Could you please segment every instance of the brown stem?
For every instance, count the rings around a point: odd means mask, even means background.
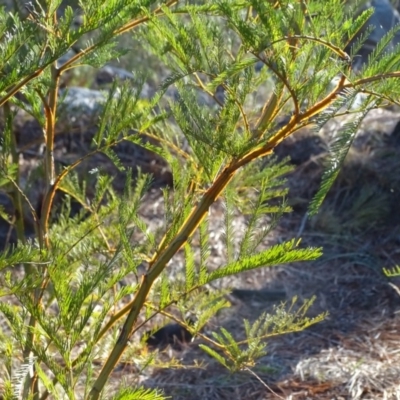
[[[209,209],[232,179],[236,171],[241,167],[260,157],[267,155],[286,137],[296,130],[296,126],[308,120],[312,116],[322,111],[334,101],[342,88],[345,81],[343,76],[337,86],[327,97],[303,113],[293,116],[287,125],[279,131],[265,144],[249,153],[242,158],[234,161],[226,167],[217,178],[213,184],[207,191],[200,202],[186,219],[182,227],[173,241],[169,244],[165,250],[160,253],[156,252],[150,264],[150,268],[147,274],[143,276],[141,285],[132,303],[127,317],[117,342],[92,388],[88,398],[91,400],[97,400],[108,378],[121,356],[131,335],[140,312],[146,300],[148,294],[154,282],[164,269],[169,261],[191,236],[205,217]]]
[[[154,282],[164,269],[167,263],[186,242],[196,229],[205,217],[208,212],[209,208],[216,200],[231,180],[237,168],[235,163],[226,167],[205,194],[200,202],[192,211],[177,234],[175,238],[162,253],[157,256],[151,263],[151,267],[146,275],[143,276],[141,285],[136,295],[117,342],[92,388],[88,398],[91,400],[97,400],[108,378],[121,356],[126,346],[140,312],[146,300],[148,294]]]
[[[0,98],[0,106],[4,105],[8,100],[18,92],[19,92],[21,88],[38,76],[44,71],[45,67],[40,67],[42,68],[39,68],[21,81],[21,82],[15,85],[7,94]]]
[[[54,64],[51,68],[52,70],[52,87],[49,92],[48,101],[44,101],[44,108],[46,117],[45,136],[46,143],[45,160],[45,169],[46,191],[43,201],[41,213],[41,229],[42,239],[47,249],[50,245],[48,235],[48,223],[52,204],[54,196],[53,189],[55,182],[54,150],[55,127],[58,91],[60,78],[60,73]]]
[[[299,35],[292,35],[283,37],[277,40],[272,42],[271,45],[283,41],[289,41],[293,39],[302,39],[315,42],[324,46],[328,48],[333,52],[338,55],[341,59],[349,63],[350,63],[351,60],[349,55],[339,47],[334,45],[331,43],[320,38],[315,37],[306,35],[302,35],[298,34]]]
[[[71,58],[65,63],[60,67],[60,74],[72,67],[73,64],[85,55],[89,53],[95,49],[100,43],[96,43],[82,50]],[[127,32],[127,31],[131,30],[144,23],[150,20],[149,15],[144,17],[140,18],[126,24],[121,27],[113,32],[113,36],[117,36]],[[154,16],[164,15],[160,5],[153,13]],[[170,7],[177,3],[180,0],[171,0],[165,4],[164,7]]]

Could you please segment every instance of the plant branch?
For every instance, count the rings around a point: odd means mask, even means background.
[[[78,53],[72,57],[61,66],[60,67],[60,74],[71,68],[72,64],[79,60],[80,58],[96,49],[101,43],[96,43],[82,50]],[[142,24],[149,21],[151,17],[149,15],[144,17],[140,18],[126,24],[112,33],[114,37],[122,34],[128,31],[133,29]],[[154,16],[158,16],[163,15],[162,5],[152,12]],[[166,3],[163,7],[170,7],[177,3],[180,0],[171,0]]]
[[[270,387],[253,371],[248,367],[245,367],[244,369],[254,376],[254,377],[274,395],[278,398],[282,400],[285,400],[285,398],[279,395]]]
[[[36,78],[40,75],[42,74],[46,67],[47,66],[42,66],[44,67],[39,68],[35,71],[22,80],[21,82],[17,84],[6,94],[2,97],[0,99],[0,107],[5,104],[8,100],[18,92],[22,89],[21,88],[31,81]]]
[[[299,115],[300,113],[300,109],[297,97],[295,91],[294,91],[286,77],[286,76],[282,75],[280,71],[270,62],[257,54],[252,54],[267,66],[277,77],[287,89],[289,92],[291,96],[293,102],[295,115]]]
[[[340,91],[345,80],[343,76],[337,86],[328,96],[305,112],[299,115],[294,115],[286,126],[279,131],[263,146],[250,152],[239,160],[234,160],[223,169],[212,185],[206,192],[199,203],[192,211],[183,223],[181,228],[172,242],[161,252],[156,252],[153,256],[148,273],[142,277],[142,281],[139,289],[134,299],[130,305],[130,310],[123,327],[117,342],[92,388],[88,398],[91,400],[97,400],[108,378],[121,356],[134,329],[135,324],[149,292],[154,282],[165,268],[168,262],[187,241],[191,236],[208,213],[209,208],[217,199],[232,179],[235,173],[239,168],[260,157],[270,153],[283,139],[295,131],[298,124],[309,120],[310,117],[320,112],[327,107],[333,102]]]
[[[53,201],[54,196],[53,191],[55,180],[54,151],[55,129],[57,101],[60,76],[59,71],[54,64],[51,68],[52,76],[52,86],[49,92],[48,101],[43,101],[46,118],[45,133],[46,148],[45,151],[45,169],[46,191],[42,204],[41,217],[41,229],[42,239],[47,249],[50,245],[48,235],[48,222]]]
[[[365,84],[372,83],[386,79],[391,78],[400,78],[400,71],[393,71],[395,72],[391,72],[382,74],[378,74],[370,77],[358,79],[353,82],[348,82],[342,86],[344,87],[342,88],[354,88]]]
[[[272,42],[271,45],[284,41],[289,41],[293,39],[302,39],[318,43],[330,49],[342,59],[348,63],[352,62],[351,61],[350,56],[339,47],[334,45],[330,42],[322,39],[311,36],[305,35],[289,35],[291,36],[286,36]]]
[[[213,184],[207,191],[198,205],[193,209],[174,239],[160,255],[157,251],[150,264],[151,266],[147,274],[142,277],[142,282],[134,300],[117,342],[92,388],[89,395],[89,400],[97,400],[108,378],[121,356],[132,333],[134,325],[146,300],[148,294],[154,282],[164,269],[169,261],[176,253],[187,241],[205,217],[208,212],[209,208],[216,200],[228,184],[232,179],[237,168],[235,163],[227,166],[221,173]]]

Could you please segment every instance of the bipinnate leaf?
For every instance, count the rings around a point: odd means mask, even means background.
[[[137,388],[130,388],[124,387],[117,392],[112,398],[112,400],[166,400],[167,398],[158,391],[153,389]]]
[[[246,257],[238,261],[231,263],[212,272],[208,275],[208,282],[231,275],[250,270],[262,267],[271,267],[292,262],[307,261],[314,260],[322,255],[322,249],[310,247],[302,249],[298,249],[299,241],[293,238],[292,240],[279,244],[273,246],[266,250],[254,255]]]

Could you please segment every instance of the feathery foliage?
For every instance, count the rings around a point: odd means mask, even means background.
[[[264,314],[253,323],[244,321],[246,340],[239,342],[223,327],[211,338],[201,333],[202,326],[228,304],[225,293],[210,284],[217,280],[252,269],[317,259],[322,249],[301,247],[301,240],[294,239],[268,247],[265,240],[283,213],[291,212],[286,203],[285,174],[291,171],[286,160],[279,162],[273,158],[274,147],[303,127],[319,129],[329,120],[339,115],[353,116],[331,146],[331,156],[319,190],[309,210],[316,213],[334,181],[363,118],[370,109],[399,101],[400,55],[385,49],[398,28],[386,34],[361,71],[352,71],[352,58],[366,36],[353,40],[371,15],[370,9],[357,16],[339,0],[314,0],[304,1],[226,0],[197,2],[174,0],[84,0],[73,8],[55,0],[31,2],[26,10],[0,11],[0,102],[3,112],[0,153],[0,188],[13,201],[14,215],[8,215],[3,207],[0,213],[14,225],[19,242],[0,253],[1,309],[0,345],[5,398],[83,398],[94,400],[103,397],[108,379],[126,350],[141,350],[145,344],[136,339],[143,328],[159,314],[173,320],[205,342],[200,347],[233,372],[251,367],[266,351],[265,337],[302,330],[324,318],[324,314],[310,320],[306,314],[312,300],[295,309],[295,302],[277,307],[274,314]],[[152,98],[145,98],[146,67],[138,65],[132,81],[116,82],[103,99],[88,152],[56,169],[54,157],[56,134],[66,96],[59,91],[69,71],[86,66],[97,68],[131,51],[120,47],[118,37],[129,34],[146,51],[151,52],[168,75]],[[131,144],[161,158],[169,167],[174,181],[162,189],[163,222],[157,229],[141,214],[154,176],[128,169],[117,149]],[[40,165],[25,180],[19,158],[22,152],[14,131],[15,119],[22,110],[36,120],[43,133]],[[210,210],[221,202],[224,208],[222,220],[226,262],[216,268],[211,261],[214,236],[211,231]],[[79,168],[103,153],[126,179],[124,192],[117,190],[113,176],[99,163],[82,179]],[[121,388],[113,399],[164,398],[158,391]],[[34,186],[44,189],[39,206],[31,199]],[[235,216],[243,214],[246,224],[243,232],[236,230]],[[27,214],[36,233],[28,237]],[[56,211],[56,199],[61,192],[64,205]],[[72,216],[72,202],[79,204],[81,211]],[[352,42],[350,55],[343,51]],[[149,365],[152,356],[141,365]]]

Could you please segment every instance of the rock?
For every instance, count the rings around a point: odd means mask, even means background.
[[[79,117],[83,115],[88,115],[93,116],[100,111],[107,98],[107,94],[101,91],[80,87],[71,87],[67,89],[61,89],[59,95],[63,99],[61,107],[69,116],[70,120],[75,121]]]
[[[121,68],[115,67],[110,65],[106,65],[98,70],[96,74],[96,78],[95,79],[97,84],[100,85],[112,83],[115,79],[124,80],[133,80],[135,75]]]

